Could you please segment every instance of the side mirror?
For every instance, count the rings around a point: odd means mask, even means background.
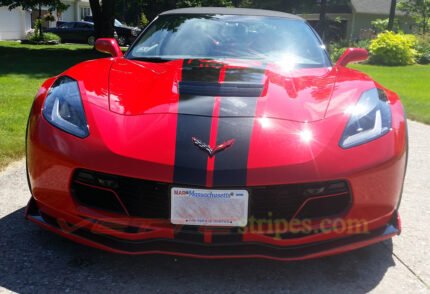
[[[109,54],[113,56],[114,57],[120,57],[124,56],[115,38],[100,38],[96,40],[95,46],[96,50],[100,52]]]
[[[342,55],[339,59],[336,64],[336,66],[341,66],[346,67],[349,63],[363,61],[367,60],[369,55],[367,50],[366,49],[358,48],[348,48]]]

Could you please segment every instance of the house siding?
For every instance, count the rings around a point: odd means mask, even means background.
[[[65,11],[61,13],[59,20],[64,21],[81,21],[83,17],[81,14],[81,8],[87,7],[88,9],[90,6],[89,1],[79,0],[81,1],[64,1],[62,2],[70,6],[65,10]]]
[[[384,15],[364,14],[355,14],[355,18],[354,23],[350,32],[350,38],[353,40],[360,39],[361,31],[363,30],[370,29],[371,27],[371,22],[377,19],[384,19],[388,18],[388,15]],[[399,20],[401,30],[405,32],[406,33],[410,33],[411,31],[409,26],[407,23],[407,18],[404,16],[397,16],[398,22]]]
[[[21,8],[17,8],[13,10],[10,10],[6,7],[0,7],[0,40],[12,40],[25,38],[25,32],[31,29],[31,16],[30,12],[22,10]]]

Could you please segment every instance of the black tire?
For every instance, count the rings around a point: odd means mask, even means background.
[[[89,36],[87,39],[87,41],[88,45],[93,46],[94,46],[95,42],[95,37],[93,36]]]
[[[123,36],[118,36],[117,43],[118,41],[119,46],[125,46],[127,45],[126,38]]]

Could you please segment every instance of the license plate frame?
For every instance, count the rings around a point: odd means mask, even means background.
[[[170,220],[172,224],[179,225],[206,226],[229,227],[245,227],[248,222],[249,198],[249,192],[244,189],[207,189],[180,187],[171,187],[170,192]]]

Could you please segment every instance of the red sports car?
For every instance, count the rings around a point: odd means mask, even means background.
[[[407,162],[407,129],[404,109],[397,95],[380,85],[364,74],[346,67],[349,62],[366,60],[368,53],[363,49],[348,49],[336,63],[332,63],[322,42],[313,29],[301,18],[286,13],[249,9],[194,8],[169,11],[158,16],[140,35],[124,56],[114,39],[98,39],[96,45],[97,50],[110,53],[113,57],[83,62],[46,81],[37,93],[29,118],[27,134],[27,171],[32,196],[26,211],[27,218],[45,228],[77,242],[113,252],[132,254],[168,254],[208,258],[230,258],[253,257],[287,260],[305,259],[344,252],[390,238],[401,232],[398,210]]]

